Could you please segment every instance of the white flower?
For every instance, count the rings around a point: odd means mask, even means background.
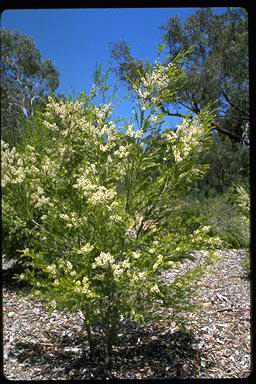
[[[208,231],[212,228],[209,226],[205,226],[201,228],[200,231],[203,232],[210,232]]]
[[[69,260],[68,262],[67,260],[66,265],[67,270],[72,270],[73,267],[71,262]]]
[[[146,273],[144,272],[139,272],[137,275],[139,280],[141,280],[145,278],[146,277]]]
[[[103,186],[100,186],[96,192],[94,192],[88,200],[88,201],[94,205],[100,203],[100,204],[104,204],[108,202],[113,199],[116,195],[117,193],[115,190],[115,188],[112,188],[108,189]]]
[[[111,215],[110,218],[112,220],[115,222],[119,222],[122,221],[122,217],[118,215]]]
[[[59,217],[65,220],[68,220],[69,218],[70,217],[66,214],[60,214]]]
[[[126,133],[129,137],[133,137],[134,136],[133,125],[129,125],[128,128],[127,132]]]
[[[137,138],[141,138],[143,134],[143,130],[142,129],[138,129],[136,132],[135,137]]]
[[[157,285],[153,285],[155,286],[151,287],[150,291],[153,293],[157,293],[161,291],[160,290],[158,286]]]
[[[108,150],[108,146],[106,145],[100,144],[100,150],[104,152]]]
[[[77,253],[81,254],[85,253],[88,253],[93,249],[93,245],[89,244],[91,243],[85,243],[87,244],[78,250],[77,249]]]
[[[129,150],[127,145],[126,147],[121,145],[118,150],[114,152],[117,155],[121,158],[124,158],[128,156],[129,154]]]
[[[97,185],[91,182],[91,180],[86,177],[86,173],[85,175],[81,175],[77,180],[76,184],[73,185],[74,188],[77,188],[82,190],[85,196],[87,196],[90,192],[94,191],[97,187]]]
[[[53,275],[56,275],[57,273],[56,265],[54,264],[47,266],[46,271],[47,269],[47,272]]]
[[[26,148],[29,150],[35,152],[35,148],[32,146],[28,144],[27,143]]]
[[[20,157],[17,162],[17,165],[22,166],[23,166],[23,161]]]
[[[98,257],[96,257],[95,261],[92,265],[92,268],[97,268],[98,266],[102,266],[104,267],[110,264],[112,264],[114,263],[114,259],[112,255],[108,252],[107,253],[103,252],[102,251]]]
[[[130,267],[130,264],[128,260],[127,259],[123,261],[122,264],[122,268],[124,268],[125,269]]]
[[[122,275],[124,271],[122,267],[121,266],[116,264],[112,264],[112,269],[114,276],[115,279],[118,280],[119,280]]]

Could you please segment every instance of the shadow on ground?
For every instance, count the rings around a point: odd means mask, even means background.
[[[199,373],[202,354],[197,347],[198,342],[191,333],[181,332],[168,332],[156,323],[146,327],[138,327],[132,322],[127,321],[114,346],[112,356],[104,355],[104,346],[100,332],[94,334],[94,339],[97,346],[95,357],[91,362],[89,358],[89,348],[86,338],[77,336],[65,337],[55,337],[53,349],[39,343],[16,343],[9,353],[8,357],[35,369],[35,375],[30,378],[35,378],[40,375],[46,378],[89,379],[132,379],[197,378]]]
[[[27,288],[31,287],[31,286],[28,282],[20,280],[18,280],[14,277],[17,275],[21,275],[28,267],[18,263],[14,263],[13,265],[8,268],[2,268],[2,286],[7,289],[14,290],[18,290],[23,288]]]

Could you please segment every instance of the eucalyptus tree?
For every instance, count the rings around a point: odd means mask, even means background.
[[[172,82],[167,85],[158,102],[158,107],[163,114],[175,119],[182,118],[185,114],[198,115],[209,103],[213,103],[216,111],[212,132],[215,139],[214,151],[212,154],[206,153],[202,156],[210,156],[208,161],[211,165],[211,171],[206,178],[203,188],[207,190],[212,186],[221,192],[236,178],[248,178],[249,174],[249,84],[248,17],[245,9],[229,7],[223,14],[215,15],[211,8],[203,8],[198,10],[183,22],[177,16],[171,17],[165,25],[160,26],[163,32],[162,38],[158,50],[158,61],[167,66],[177,58],[177,54],[185,50],[186,54],[179,64],[186,74],[180,83],[174,99],[172,91]],[[129,89],[136,79],[140,78],[150,64],[134,58],[126,42],[122,41],[112,45],[111,55],[117,65],[114,69],[118,72],[119,79],[127,84]]]
[[[242,8],[228,8],[226,12],[215,16],[211,8],[202,8],[190,16],[185,22],[181,22],[178,16],[171,17],[166,24],[160,26],[163,32],[162,40],[159,46],[159,58],[163,57],[162,61],[166,65],[172,61],[180,51],[187,51],[186,59],[182,61],[182,66],[188,73],[177,93],[177,98],[174,100],[166,95],[162,100],[161,109],[167,115],[175,117],[183,117],[184,111],[198,114],[211,101],[215,102],[219,112],[215,122],[215,130],[229,137],[232,141],[249,144],[249,96],[248,21],[247,12]],[[120,79],[128,84],[143,73],[147,64],[140,60],[133,58],[126,42],[122,41],[112,44],[111,55],[118,65],[117,69]]]
[[[46,100],[46,96],[55,91],[59,84],[59,73],[50,59],[43,60],[39,51],[36,47],[32,38],[20,33],[6,29],[0,30],[1,46],[1,64],[0,68],[1,78],[1,120],[2,138],[12,144],[16,144],[20,135],[22,127],[20,120],[28,117],[34,112],[35,108]]]

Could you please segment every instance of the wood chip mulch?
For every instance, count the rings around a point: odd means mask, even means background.
[[[88,346],[85,335],[80,334],[82,321],[78,314],[68,316],[55,310],[50,316],[45,310],[42,304],[25,289],[4,285],[3,294],[4,375],[9,379],[15,380],[106,379],[149,379],[172,378],[245,378],[251,373],[250,323],[250,280],[241,265],[247,250],[221,251],[221,258],[214,266],[211,274],[207,274],[195,282],[195,294],[193,300],[200,305],[200,311],[181,313],[187,324],[187,331],[182,331],[171,319],[140,327],[131,321],[125,321],[114,346],[112,356],[108,357],[103,354],[103,345],[101,345],[100,330],[96,331],[94,336],[98,343],[97,353],[93,361],[89,361]],[[189,260],[181,265],[184,270],[199,263],[202,255],[199,251],[194,261]],[[163,277],[171,280],[175,271],[166,271]],[[82,345],[86,346],[82,355]]]

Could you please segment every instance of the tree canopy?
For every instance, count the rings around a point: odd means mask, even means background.
[[[20,127],[19,120],[22,116],[27,117],[32,113],[36,104],[46,96],[57,89],[59,82],[59,73],[50,59],[42,60],[41,54],[30,37],[24,35],[18,32],[3,29],[0,31],[1,43],[1,64],[0,68],[1,78],[1,117],[2,137],[6,140],[14,144],[16,143]]]
[[[159,57],[164,56],[162,60],[166,65],[172,61],[180,51],[186,51],[192,47],[181,64],[187,73],[182,86],[178,91],[176,99],[166,97],[162,99],[162,110],[167,116],[182,117],[185,110],[197,115],[210,101],[214,102],[218,111],[215,121],[215,131],[229,137],[234,142],[249,144],[249,86],[248,33],[248,19],[246,11],[242,8],[228,8],[226,12],[220,15],[214,15],[212,8],[202,8],[189,17],[183,24],[177,16],[170,18],[166,25],[162,25],[163,36],[159,48]],[[112,56],[118,65],[117,69],[121,80],[128,82],[133,81],[143,71],[145,66],[142,61],[132,57],[128,45],[122,41],[112,45]]]

